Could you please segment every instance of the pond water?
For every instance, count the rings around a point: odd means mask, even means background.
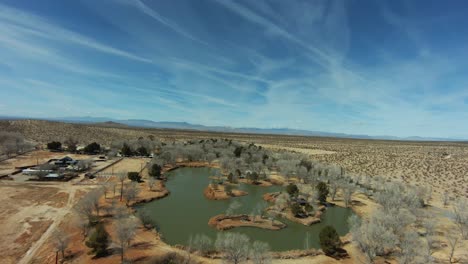
[[[209,176],[215,175],[217,169],[207,168],[180,168],[165,174],[168,178],[166,185],[171,194],[167,197],[138,206],[137,210],[145,210],[157,223],[164,240],[171,245],[178,244],[185,245],[191,235],[204,234],[215,240],[218,231],[208,225],[209,218],[225,212],[230,202],[234,199],[242,203],[242,207],[236,210],[235,214],[242,213],[249,214],[262,199],[263,193],[280,191],[285,188],[280,186],[263,187],[245,184],[241,184],[238,188],[247,191],[248,195],[228,200],[214,201],[204,198],[203,191],[209,183]],[[329,225],[334,226],[340,236],[344,235],[348,232],[347,219],[352,213],[351,209],[338,207],[329,207],[322,217],[322,222],[311,226],[306,226],[281,218],[277,219],[287,224],[287,228],[277,231],[248,227],[235,228],[228,231],[243,233],[249,236],[252,241],[258,240],[268,243],[273,251],[282,251],[296,249],[304,249],[304,242],[307,235],[310,247],[319,248],[318,234],[324,226]]]

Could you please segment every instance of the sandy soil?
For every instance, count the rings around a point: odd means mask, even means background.
[[[445,237],[447,231],[455,226],[449,216],[452,209],[450,205],[446,207],[442,203],[439,196],[443,191],[448,191],[453,196],[464,195],[468,187],[466,183],[468,158],[468,152],[465,147],[459,144],[437,143],[416,143],[398,142],[390,144],[386,142],[359,141],[362,145],[350,140],[324,140],[324,142],[290,144],[290,148],[309,149],[316,145],[318,149],[336,152],[325,154],[314,154],[314,158],[341,164],[351,173],[359,173],[369,175],[381,175],[414,183],[427,183],[433,185],[435,192],[427,210],[432,211],[438,224],[436,242],[438,246],[433,255],[439,263],[448,263],[448,243]],[[3,263],[54,263],[56,253],[52,248],[50,236],[57,226],[63,226],[74,238],[72,245],[67,253],[67,263],[115,263],[119,261],[118,253],[114,250],[110,256],[102,259],[92,259],[81,240],[78,230],[72,226],[73,217],[70,211],[77,199],[96,185],[77,185],[75,181],[64,183],[18,183],[10,181],[0,181],[0,226],[1,245],[4,253]],[[181,251],[162,242],[154,231],[140,228],[126,256],[134,262],[142,262],[150,257],[172,251]],[[350,258],[338,261],[322,255],[297,259],[277,259],[272,263],[360,263],[364,258],[354,245],[350,244],[344,247],[350,254]],[[38,152],[26,155],[0,163],[0,170],[10,170],[15,166],[33,165],[36,159],[47,160],[53,157],[63,157],[63,153]],[[352,209],[363,217],[367,217],[378,205],[361,194],[353,195]],[[139,171],[146,161],[141,159],[126,159],[103,172],[112,174],[117,171]],[[144,181],[140,186],[140,199],[157,199],[165,196],[163,183],[159,183],[154,191],[150,191]],[[468,240],[459,243],[455,253],[455,260],[459,263],[468,263]],[[284,179],[279,175],[272,175],[273,182],[284,183]],[[112,235],[113,229],[112,221],[106,220],[106,226]],[[221,263],[217,260],[198,258],[205,263]],[[344,206],[339,192],[335,203],[340,206]],[[395,260],[379,260],[380,263],[395,263]],[[109,177],[105,181],[115,181],[115,177]],[[109,204],[109,199],[103,199],[103,204]],[[289,142],[280,140],[279,145]],[[147,172],[143,171],[143,175],[147,176]]]
[[[46,185],[25,185],[8,182],[2,182],[0,185],[0,195],[2,202],[0,205],[0,223],[1,227],[0,232],[1,239],[0,246],[4,249],[2,263],[29,263],[27,262],[21,262],[21,257],[27,253],[34,254],[34,246],[55,223],[61,221],[61,215],[67,212],[70,200],[72,200],[72,194],[65,186],[53,187]]]

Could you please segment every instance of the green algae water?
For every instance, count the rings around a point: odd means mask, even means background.
[[[264,193],[280,191],[285,187],[277,186],[265,187],[243,184],[237,188],[249,192],[247,196],[232,198],[230,200],[214,201],[204,198],[203,191],[209,183],[209,176],[215,175],[217,169],[207,168],[180,168],[165,174],[168,178],[166,185],[171,194],[167,197],[138,206],[136,210],[144,210],[155,220],[159,227],[164,241],[172,245],[178,244],[186,245],[191,235],[204,234],[215,240],[217,232],[221,232],[207,225],[211,217],[225,212],[230,203],[234,199],[242,203],[242,207],[236,210],[235,214],[242,213],[250,214],[261,200]],[[249,236],[252,241],[258,240],[269,243],[272,250],[279,251],[298,249],[304,249],[304,242],[307,236],[309,247],[319,248],[318,234],[323,227],[327,225],[333,226],[341,237],[348,232],[347,219],[352,213],[351,209],[338,207],[329,207],[322,217],[322,222],[311,226],[306,226],[281,218],[277,219],[287,224],[286,228],[276,231],[262,229],[251,227],[237,227],[228,231],[243,233]]]

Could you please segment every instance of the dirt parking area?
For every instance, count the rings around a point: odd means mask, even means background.
[[[26,185],[28,186],[8,185],[3,182],[0,185],[0,217],[0,237],[2,237],[0,244],[3,254],[1,263],[18,263],[22,256],[26,253],[33,243],[39,239],[52,223],[57,214],[62,210],[68,202],[69,194],[58,188],[52,187],[38,186]]]

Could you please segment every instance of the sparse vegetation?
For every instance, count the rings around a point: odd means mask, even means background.
[[[109,240],[109,235],[102,224],[97,224],[99,225],[96,225],[94,230],[87,241],[86,242],[86,246],[87,246],[92,249],[92,253],[93,253],[97,256],[95,257],[100,257],[105,256],[108,252],[107,250],[109,246],[110,241]]]
[[[341,247],[342,243],[339,236],[337,232],[334,228],[330,226],[326,226],[320,231],[319,236],[320,245],[325,254],[329,255],[333,255],[336,254]]]

